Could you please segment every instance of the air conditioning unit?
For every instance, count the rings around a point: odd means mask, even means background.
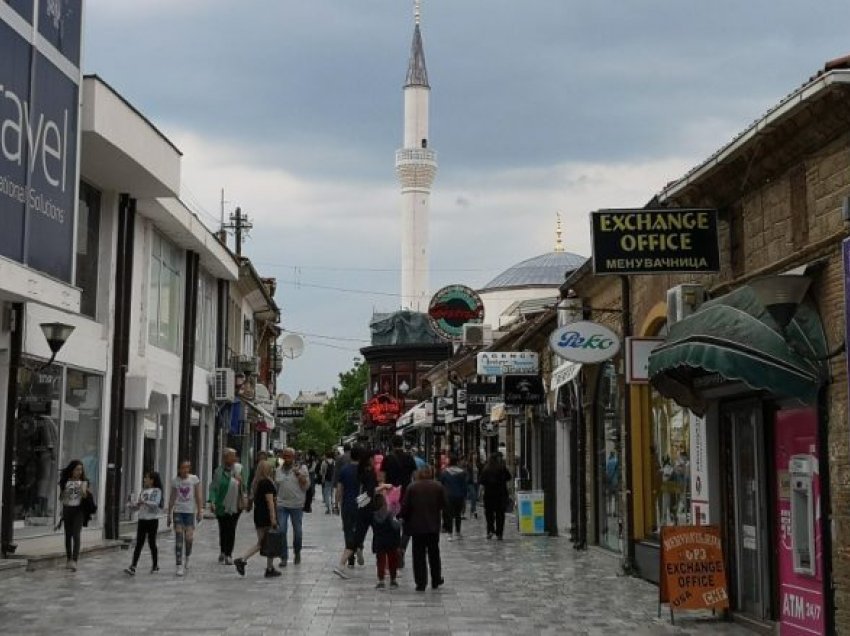
[[[258,372],[259,364],[259,360],[257,356],[241,355],[237,356],[234,356],[232,366],[240,372],[247,375],[253,375]]]
[[[667,291],[667,325],[669,326],[684,319],[692,314],[704,303],[707,298],[707,294],[705,289],[702,285],[696,284],[682,284],[672,288]]]
[[[475,323],[463,325],[462,344],[466,346],[487,346],[493,343],[492,327],[489,325]]]
[[[229,368],[215,368],[213,392],[215,401],[233,401],[235,397],[235,372]]]

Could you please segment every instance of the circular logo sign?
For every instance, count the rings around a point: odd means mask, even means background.
[[[452,341],[461,341],[463,334],[463,325],[469,323],[480,323],[484,317],[484,307],[482,299],[473,289],[462,285],[451,285],[443,288],[434,294],[429,305],[428,314],[432,327],[442,338]]]
[[[550,336],[549,340],[550,348],[559,356],[569,361],[583,363],[597,363],[613,358],[620,350],[620,339],[613,331],[603,325],[588,321],[578,321],[556,329]]]

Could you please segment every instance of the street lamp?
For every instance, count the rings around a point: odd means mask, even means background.
[[[46,368],[52,364],[56,356],[72,333],[76,327],[59,322],[53,322],[51,323],[41,323],[40,327],[44,335],[51,352],[51,356],[47,363],[41,368]]]

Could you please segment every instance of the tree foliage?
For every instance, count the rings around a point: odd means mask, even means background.
[[[351,369],[339,375],[339,386],[334,388],[332,397],[323,407],[310,409],[305,413],[305,417],[297,424],[298,432],[295,439],[294,446],[299,449],[323,452],[337,445],[340,438],[349,434],[356,430],[368,382],[369,368],[365,363],[359,362]]]

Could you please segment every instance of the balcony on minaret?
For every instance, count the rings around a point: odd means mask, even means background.
[[[437,153],[433,150],[425,148],[404,148],[396,151],[396,158],[395,163],[396,173],[403,190],[412,189],[430,189],[437,173]]]

